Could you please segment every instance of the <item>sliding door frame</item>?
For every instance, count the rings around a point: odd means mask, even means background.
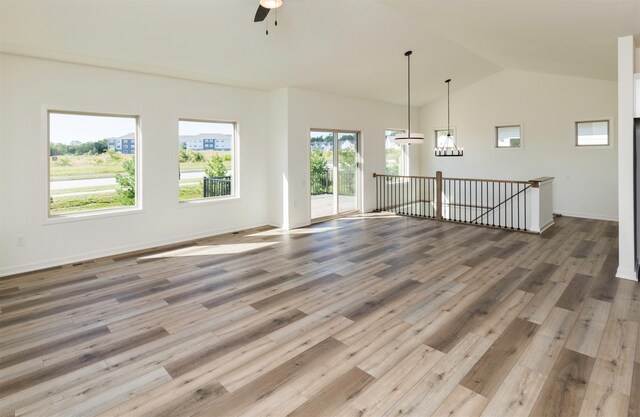
[[[362,161],[361,148],[361,130],[325,128],[311,128],[308,130],[307,143],[307,173],[310,173],[311,168],[310,163],[311,151],[310,146],[311,132],[325,132],[333,134],[333,145],[332,178],[334,185],[333,201],[334,207],[334,214],[318,217],[312,217],[312,207],[311,184],[309,183],[307,190],[309,201],[309,218],[312,223],[320,222],[350,214],[361,212],[362,189],[361,172]],[[355,197],[356,207],[348,211],[340,212],[339,197],[339,167],[338,134],[354,134],[356,138],[356,155],[355,178],[356,193]]]

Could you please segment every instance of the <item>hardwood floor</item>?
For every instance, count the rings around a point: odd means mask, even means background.
[[[0,279],[0,416],[421,416],[583,416],[640,417],[640,284],[614,278],[617,262],[617,223],[562,217],[542,236],[403,217],[373,215],[339,219],[288,232],[260,228],[185,244]]]

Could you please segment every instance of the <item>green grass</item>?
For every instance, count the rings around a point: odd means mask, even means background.
[[[70,188],[55,190],[50,190],[50,195],[55,196],[55,195],[71,193],[84,193],[89,192],[100,191],[115,190],[117,187],[117,185],[101,185],[103,186],[82,187]]]
[[[203,185],[200,183],[188,186],[181,186],[179,189],[179,201],[185,201],[203,198]]]
[[[207,164],[210,159],[215,155],[219,155],[223,157],[231,153],[227,151],[197,151],[203,154],[205,159],[204,161],[196,162],[189,161],[187,162],[180,162],[180,172],[197,172],[204,171]],[[229,168],[231,167],[231,161],[225,161],[225,165]]]
[[[134,158],[134,155],[120,154],[111,155],[106,153],[99,155],[68,155],[56,156],[57,160],[50,159],[50,180],[55,181],[84,179],[103,178],[114,177],[116,173],[125,172],[122,165],[125,160]],[[180,163],[180,172],[199,172],[204,171],[208,161],[216,154],[223,156],[231,154],[230,152],[206,151],[200,151],[204,156],[206,160],[199,162],[193,162],[189,161]],[[229,169],[231,166],[231,162],[227,160],[226,164]]]
[[[53,197],[50,206],[50,214],[55,215],[82,212],[93,210],[105,209],[123,207],[119,201],[115,192],[111,193],[97,194],[80,196],[59,197],[57,198]]]
[[[58,156],[56,162],[50,157],[50,180],[53,181],[95,178],[114,177],[116,173],[124,172],[123,162],[128,159],[132,159],[135,155],[118,155],[114,157],[106,153],[101,155],[70,155]],[[64,164],[66,160],[68,164]]]

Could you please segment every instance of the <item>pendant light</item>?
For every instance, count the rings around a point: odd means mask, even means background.
[[[279,7],[282,6],[283,2],[282,0],[260,0],[259,3],[262,7],[269,9],[274,9]]]
[[[408,67],[408,103],[407,110],[408,122],[407,131],[399,134],[395,135],[394,139],[396,143],[401,144],[422,144],[424,141],[424,135],[420,133],[411,132],[410,127],[411,114],[410,99],[410,57],[413,51],[408,51],[403,54],[407,57]]]
[[[447,137],[444,143],[441,147],[438,147],[438,143],[436,143],[436,147],[434,150],[435,156],[440,157],[444,157],[463,156],[463,148],[458,148],[454,140],[451,136],[450,119],[450,86],[451,78],[444,81],[447,85]]]

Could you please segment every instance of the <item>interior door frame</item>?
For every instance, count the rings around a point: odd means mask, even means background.
[[[333,162],[332,177],[334,184],[338,184],[339,169],[338,148],[338,135],[342,133],[353,134],[356,136],[356,157],[355,178],[356,192],[355,199],[356,205],[355,209],[340,213],[339,200],[339,188],[334,186],[334,191],[333,195],[334,201],[334,209],[335,213],[330,215],[312,218],[312,206],[311,183],[308,188],[309,206],[309,217],[312,222],[318,222],[342,216],[346,214],[358,212],[361,210],[361,194],[362,190],[361,177],[361,162],[362,158],[361,151],[361,131],[352,129],[318,128],[309,128],[307,140],[307,172],[310,173],[310,146],[311,132],[325,132],[333,134]]]

